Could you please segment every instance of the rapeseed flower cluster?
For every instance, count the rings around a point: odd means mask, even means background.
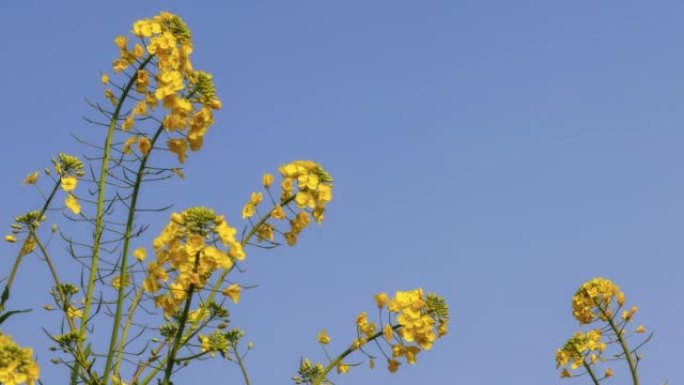
[[[588,324],[597,319],[605,320],[612,316],[611,305],[614,298],[618,306],[622,306],[625,300],[624,295],[620,290],[620,288],[611,281],[604,278],[598,277],[590,280],[583,284],[577,291],[572,300],[573,316],[582,324]]]
[[[564,344],[562,348],[557,350],[556,355],[556,359],[557,367],[563,367],[569,364],[571,370],[575,370],[586,365],[595,364],[601,355],[606,350],[607,345],[602,339],[602,333],[600,329],[594,329],[587,332],[578,332]],[[564,368],[561,374],[562,377],[570,377],[571,375],[567,368]]]
[[[66,207],[70,209],[74,214],[79,215],[81,211],[81,206],[79,200],[73,193],[78,183],[78,178],[85,176],[84,166],[82,162],[78,157],[62,153],[60,153],[57,158],[52,160],[55,171],[59,177],[60,185],[61,189],[67,194],[65,201]]]
[[[320,225],[324,219],[324,214],[326,206],[332,199],[333,178],[318,163],[307,160],[298,160],[278,167],[282,179],[280,185],[281,191],[277,201],[271,192],[271,187],[275,179],[272,174],[264,174],[263,179],[263,184],[273,205],[268,214],[260,218],[254,228],[259,242],[266,241],[274,242],[276,233],[282,234],[287,244],[291,246],[295,245],[300,234],[310,223],[312,218]],[[252,218],[257,214],[259,205],[264,201],[264,195],[260,192],[254,192],[243,208],[242,213],[243,219]],[[289,221],[289,228],[280,230],[272,219],[279,221]]]
[[[389,322],[385,324],[369,321],[367,312],[360,313],[356,318],[357,338],[352,342],[351,346],[326,368],[316,370],[318,378],[308,378],[301,373],[308,373],[319,364],[312,366],[308,360],[302,362],[299,369],[299,376],[294,377],[296,383],[302,383],[323,384],[328,382],[324,377],[334,365],[338,373],[342,374],[350,371],[350,365],[343,362],[345,357],[355,351],[360,351],[368,356],[371,368],[374,368],[374,357],[365,352],[364,348],[370,341],[376,341],[380,347],[379,342],[384,340],[390,351],[386,352],[381,348],[381,352],[387,359],[387,367],[390,372],[395,373],[401,364],[399,359],[403,357],[408,364],[416,364],[419,352],[431,349],[435,340],[447,334],[449,317],[447,304],[443,298],[431,293],[426,295],[421,288],[407,291],[397,291],[391,299],[387,293],[379,293],[375,295],[375,302],[380,311],[386,310],[389,314],[387,318]],[[331,338],[324,328],[317,336],[317,340],[324,348],[331,343]]]
[[[611,361],[617,359],[626,360],[633,376],[636,376],[637,351],[648,339],[640,343],[636,349],[629,349],[627,342],[629,338],[637,334],[645,333],[646,329],[643,325],[637,326],[632,333],[627,333],[627,326],[632,320],[638,309],[635,305],[628,310],[622,310],[625,305],[626,298],[620,287],[607,278],[598,277],[589,280],[579,287],[572,299],[572,313],[581,325],[600,323],[604,326],[586,331],[577,331],[561,348],[556,350],[556,360],[557,368],[561,369],[560,377],[571,377],[588,373],[595,383],[614,374],[612,368],[605,368],[602,376],[598,375],[596,364],[609,361],[602,357],[612,345],[619,346],[618,353],[609,355]]]
[[[221,108],[221,103],[217,96],[212,75],[203,71],[194,70],[190,58],[193,51],[193,45],[189,28],[179,16],[165,12],[151,18],[139,20],[133,24],[132,32],[138,41],[130,46],[128,36],[123,35],[117,36],[114,41],[120,52],[119,57],[113,61],[113,69],[115,73],[121,73],[131,66],[135,67],[134,72],[128,76],[137,101],[120,125],[121,131],[130,131],[138,120],[147,118],[160,103],[166,112],[160,119],[169,138],[166,143],[168,149],[177,156],[180,163],[184,163],[187,156],[187,150],[198,151],[202,147],[205,134],[214,121],[212,111]],[[124,154],[131,153],[131,145],[136,142],[142,155],[147,155],[153,144],[145,135],[133,135],[124,142]],[[115,105],[120,102],[111,90],[107,88],[104,95]],[[108,84],[111,80],[108,74],[103,74],[101,78],[103,84]],[[153,68],[148,68],[148,64],[152,64]]]
[[[26,384],[31,385],[35,384],[39,377],[40,372],[40,368],[33,358],[33,353],[31,348],[23,348],[16,343],[10,336],[3,334],[0,330],[0,383],[4,385],[13,385]]]
[[[245,260],[245,255],[241,243],[235,239],[236,229],[229,226],[224,217],[215,214],[213,210],[203,207],[195,207],[179,213],[173,213],[169,222],[153,243],[156,259],[147,265],[147,276],[143,282],[143,287],[149,294],[156,294],[155,305],[164,311],[165,316],[169,317],[176,312],[191,290],[201,290],[215,270],[230,269],[236,260]],[[164,292],[159,294],[163,284],[166,284]]]

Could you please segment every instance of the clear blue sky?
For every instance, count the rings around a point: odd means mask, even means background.
[[[247,360],[255,384],[288,384],[302,356],[322,359],[314,335],[325,326],[333,339],[332,350],[343,349],[352,338],[356,313],[373,309],[372,294],[420,286],[448,297],[453,316],[450,334],[419,358],[419,364],[390,376],[382,366],[372,371],[363,366],[334,381],[340,384],[522,384],[589,383],[586,379],[561,381],[555,369],[554,352],[578,327],[568,308],[577,285],[594,276],[613,278],[640,309],[636,320],[657,334],[645,349],[641,370],[644,384],[684,383],[681,367],[683,302],[684,200],[684,3],[677,1],[363,1],[299,0],[277,1],[57,1],[5,0],[0,3],[3,87],[0,104],[6,136],[0,158],[4,170],[0,217],[8,230],[12,217],[36,206],[39,198],[19,186],[26,173],[43,167],[59,151],[82,153],[69,134],[95,136],[97,129],[80,119],[89,112],[83,98],[100,99],[99,71],[107,71],[116,53],[113,37],[129,30],[133,21],[166,10],[180,14],[194,31],[194,65],[214,73],[223,105],[200,153],[191,154],[186,170],[188,178],[156,190],[158,202],[172,202],[178,210],[199,204],[213,207],[238,223],[241,205],[260,182],[261,174],[293,159],[317,159],[335,178],[335,197],[322,227],[308,230],[296,248],[264,252],[252,249],[240,283],[261,285],[245,293],[233,317],[256,347]],[[19,307],[50,302],[42,283],[48,280],[45,266],[32,260],[22,270],[23,296],[12,301]],[[238,383],[238,367],[218,360],[184,372],[178,383]],[[45,345],[39,328],[51,318],[39,310],[5,325],[24,344]],[[65,374],[47,363],[51,353],[39,348],[45,384],[65,384]],[[2,244],[0,268],[7,272],[14,248]],[[152,222],[151,236],[158,232],[162,222]]]

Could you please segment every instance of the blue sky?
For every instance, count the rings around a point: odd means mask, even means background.
[[[192,153],[186,167],[187,180],[151,188],[149,202],[173,203],[176,210],[195,205],[209,205],[239,224],[240,207],[260,183],[261,174],[293,159],[313,159],[323,164],[335,178],[335,197],[323,226],[308,230],[295,249],[250,250],[246,273],[235,279],[260,286],[245,293],[232,318],[256,345],[247,360],[255,384],[289,383],[301,356],[323,359],[314,337],[325,326],[333,339],[332,351],[344,349],[354,334],[354,318],[360,311],[373,309],[372,294],[421,287],[447,297],[453,316],[450,334],[421,356],[416,367],[403,366],[396,375],[360,367],[334,382],[341,384],[413,384],[588,383],[587,379],[559,380],[553,353],[577,328],[568,306],[576,287],[591,277],[606,276],[619,284],[639,310],[637,321],[656,333],[640,366],[644,384],[683,383],[680,361],[684,312],[682,266],[684,207],[683,101],[684,93],[684,4],[676,1],[328,1],[183,1],[51,2],[7,0],[0,3],[0,33],[5,36],[0,71],[4,75],[0,106],[7,136],[0,160],[5,170],[0,212],[8,229],[12,217],[36,206],[41,200],[19,184],[28,172],[42,168],[57,151],[84,153],[69,134],[98,138],[99,130],[80,119],[89,112],[83,98],[101,99],[100,71],[107,71],[117,52],[112,39],[129,30],[133,21],[166,10],[180,14],[194,32],[194,66],[214,73],[223,105],[200,153]],[[38,328],[51,318],[39,310],[8,323],[7,332],[38,348],[46,384],[64,383],[64,372],[51,366]],[[13,302],[35,306],[48,302],[46,267],[32,259],[22,270],[22,293]],[[178,383],[239,381],[238,367],[217,360],[183,372]],[[163,219],[151,221],[150,237],[159,232]],[[1,271],[8,271],[12,258],[0,258]],[[14,248],[2,244],[0,253],[11,257]],[[613,368],[627,373],[622,361]]]

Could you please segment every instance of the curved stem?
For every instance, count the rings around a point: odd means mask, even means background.
[[[23,258],[24,254],[22,251],[20,251],[16,258],[14,263],[6,285],[3,291],[2,295],[2,299],[0,301],[0,312],[4,309],[5,302],[9,299],[10,291],[17,273],[20,264]],[[38,217],[41,218],[46,212],[60,185],[61,178],[56,183],[48,197],[45,202],[40,212]],[[23,250],[27,243],[33,237],[29,236],[24,241],[20,250]]]
[[[335,359],[328,364],[323,371],[318,377],[313,380],[312,385],[321,385],[326,378],[328,373],[340,363],[341,363],[343,359],[353,352],[359,349],[353,344],[343,352]],[[381,330],[368,339],[367,342],[370,342],[375,340],[384,334]],[[398,324],[391,327],[395,331],[404,326]]]

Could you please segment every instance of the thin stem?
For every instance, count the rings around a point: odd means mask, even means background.
[[[318,377],[313,380],[312,385],[321,385],[326,378],[328,373],[341,362],[345,358],[350,354],[359,348],[353,344],[339,355],[336,359],[332,361],[325,367],[323,371]],[[366,342],[370,342],[375,340],[379,337],[383,335],[383,331],[379,331],[367,340]],[[404,326],[399,324],[398,324],[391,327],[395,331]]]
[[[195,284],[190,284],[184,309],[178,324],[178,330],[174,342],[170,347],[164,378],[161,384],[164,385],[171,385],[170,380],[173,370],[176,354],[180,348],[183,337],[184,328],[186,323],[192,300],[192,295],[194,294]],[[195,257],[193,272],[196,274],[199,263],[199,251]]]
[[[118,119],[125,100],[128,94],[135,82],[136,77],[131,77],[122,92],[121,96],[116,105],[115,110],[110,121],[104,146],[99,178],[93,246],[91,262],[82,321],[79,330],[80,336],[78,344],[81,345],[85,338],[87,322],[91,309],[98,268],[101,238],[103,233],[103,227],[105,203],[105,190],[112,143]],[[138,67],[140,71],[152,60],[153,56],[151,55]],[[74,381],[74,377],[72,374],[72,385],[76,385]],[[107,376],[103,376],[105,383],[108,381]],[[78,365],[74,365],[74,370],[78,370]]]
[[[233,345],[233,350],[236,357],[237,362],[240,368],[245,381],[245,385],[251,385],[249,377],[245,366],[242,358],[240,354],[237,349],[237,345]]]
[[[583,365],[590,376],[592,380],[595,385],[599,385],[599,381],[595,374],[588,363],[583,358]]]
[[[630,371],[633,381],[633,385],[639,385],[639,379],[637,371],[636,365],[633,359],[632,353],[629,349],[621,331],[614,322],[612,317],[608,317],[608,315],[605,310],[599,307],[600,310],[618,339],[619,342],[625,354],[625,357],[630,369]]]
[[[127,273],[127,266],[130,243],[140,189],[145,168],[151,151],[148,154],[144,155],[140,163],[132,193],[131,198],[123,241],[120,275],[122,282],[124,282],[124,277]],[[103,378],[107,379],[111,369],[117,345],[118,335],[120,325],[123,311],[123,304],[125,296],[125,285],[121,284],[119,288],[114,319],[107,358],[103,375]],[[153,148],[156,141],[163,130],[163,126],[160,124],[151,142],[151,148]],[[121,353],[123,349],[119,349],[118,357],[121,357]],[[122,338],[121,348],[125,342],[125,338]],[[120,360],[117,360],[117,368],[120,364]]]
[[[23,251],[26,245],[32,237],[30,236],[25,239],[20,251],[15,259],[11,272],[9,276],[8,281],[3,291],[2,296],[2,300],[0,300],[0,311],[4,310],[4,305],[9,297],[11,288],[13,284],[15,278],[18,271],[19,266],[22,260],[24,255]],[[57,181],[48,197],[45,202],[39,214],[38,218],[42,218],[45,213],[49,207],[49,205],[54,197],[60,185],[61,179]]]
[[[30,234],[36,242],[37,245],[41,253],[45,259],[50,271],[56,286],[56,289],[60,297],[63,311],[71,332],[75,332],[77,328],[72,316],[70,316],[68,310],[70,305],[68,302],[68,297],[65,292],[60,280],[56,269],[50,258],[44,245],[38,238],[32,229]],[[75,360],[85,367],[88,366],[83,353],[77,345],[77,350],[73,355]],[[84,381],[92,380],[92,384],[96,384],[100,381],[95,377],[91,375],[93,374],[89,371],[86,373],[92,376],[89,380],[84,374],[79,374]]]

